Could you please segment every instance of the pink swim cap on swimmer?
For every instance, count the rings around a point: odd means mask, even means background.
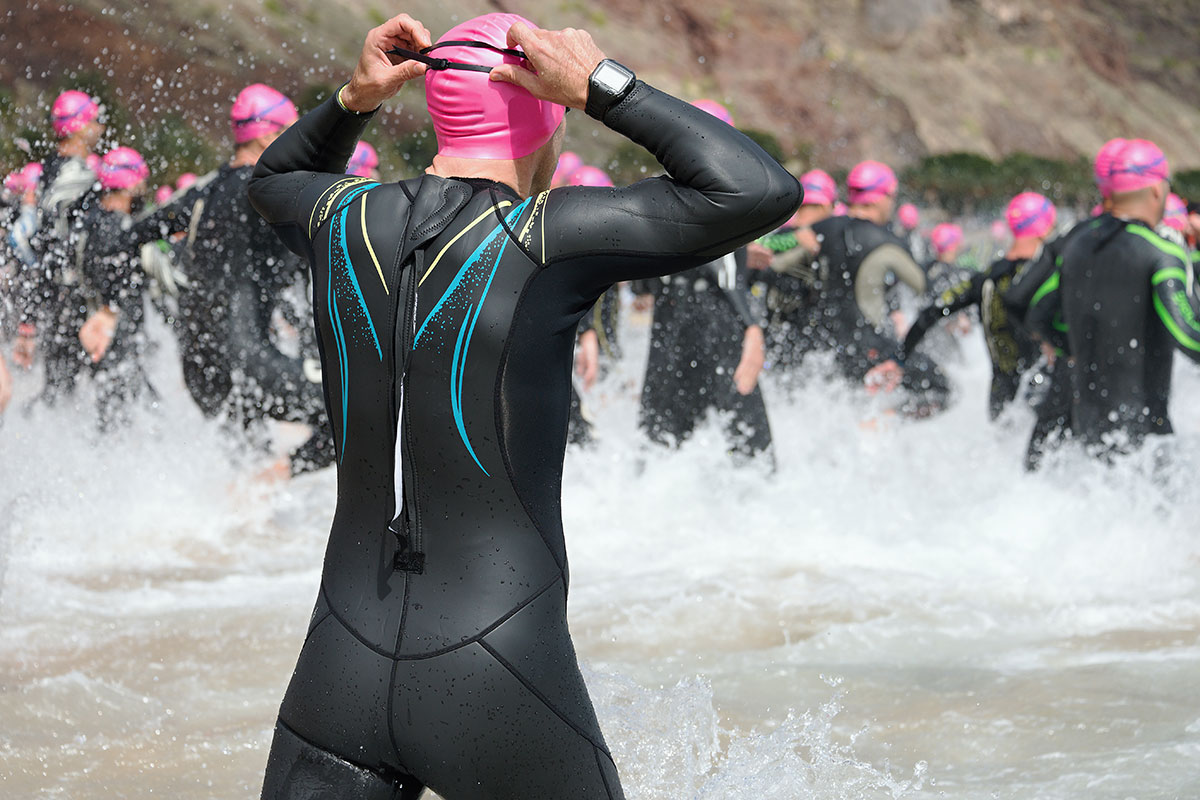
[[[963,231],[957,224],[943,223],[934,227],[929,238],[936,254],[940,257],[963,241]]]
[[[1007,208],[1005,217],[1012,235],[1017,238],[1044,238],[1052,229],[1056,219],[1056,209],[1048,199],[1040,194],[1032,192],[1023,192],[1012,199]]]
[[[155,205],[161,206],[170,200],[174,193],[174,189],[169,185],[162,185],[155,191],[154,198]]]
[[[1115,152],[1111,168],[1109,185],[1113,195],[1134,192],[1167,180],[1169,175],[1169,165],[1163,152],[1153,143],[1147,140],[1136,139],[1126,141],[1122,147]]]
[[[734,125],[732,116],[725,106],[715,101],[708,99],[699,99],[692,103],[693,106],[704,111],[730,125]]]
[[[1119,150],[1125,145],[1127,140],[1120,138],[1114,138],[1105,143],[1098,152],[1094,161],[1094,175],[1097,186],[1103,197],[1108,197],[1111,193],[1111,173],[1113,162]]]
[[[614,184],[610,177],[602,170],[598,168],[590,166],[582,166],[573,172],[567,184],[573,186],[612,187]]]
[[[1102,204],[1097,204],[1090,210],[1090,216],[1094,218],[1103,214],[1104,212],[1104,208]]]
[[[141,155],[134,149],[127,147],[119,147],[106,154],[101,160],[98,172],[98,177],[102,188],[106,190],[128,189],[135,186],[148,178],[149,169]]]
[[[1180,196],[1174,193],[1169,193],[1167,199],[1164,212],[1163,223],[1180,232],[1186,232],[1188,225],[1188,214],[1186,204]]]
[[[916,229],[920,221],[920,217],[918,209],[911,203],[903,203],[897,210],[897,217],[903,227],[909,231]]]
[[[40,181],[43,171],[43,165],[38,162],[29,162],[21,169],[12,171],[4,180],[4,188],[18,195],[35,188]]]
[[[864,161],[855,166],[850,172],[847,178],[848,195],[851,204],[868,204],[894,195],[898,187],[898,181],[892,169],[883,163],[875,161]]]
[[[372,172],[378,165],[379,161],[377,153],[374,147],[365,141],[359,141],[347,167],[347,174],[365,178],[369,178]]]
[[[477,159],[517,159],[532,153],[549,141],[562,122],[566,110],[563,106],[535,99],[527,90],[506,82],[490,81],[487,73],[453,69],[431,70],[425,72],[427,105],[437,136],[439,156]],[[448,31],[438,41],[480,41],[502,48],[508,48],[507,32],[517,21],[536,28],[530,21],[516,14],[492,13],[466,21]],[[480,48],[440,47],[436,55],[454,61],[494,67],[503,64],[523,65],[524,60]]]
[[[844,203],[840,202],[835,203],[833,210],[833,216],[846,216],[848,212],[848,207]]]
[[[64,138],[80,130],[90,123],[98,119],[100,112],[100,105],[96,100],[85,93],[77,90],[69,90],[59,94],[52,107],[52,125],[55,135],[59,138]]]
[[[241,144],[279,131],[294,123],[298,118],[298,112],[294,104],[283,94],[265,84],[257,83],[244,88],[236,97],[230,112],[230,120],[236,144]]]
[[[195,173],[187,172],[180,175],[176,182],[175,189],[181,192],[186,190],[192,186],[197,182],[198,177]]]
[[[582,158],[575,153],[570,151],[565,151],[560,154],[554,174],[551,181],[551,187],[557,187],[566,185],[573,173],[584,165]]]
[[[802,175],[800,181],[804,192],[803,205],[833,205],[837,200],[837,188],[836,183],[830,175],[822,170],[814,169]]]

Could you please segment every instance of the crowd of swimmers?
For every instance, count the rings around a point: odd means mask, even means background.
[[[738,459],[774,458],[768,408],[758,381],[765,367],[784,384],[824,371],[855,390],[887,397],[888,413],[907,419],[933,416],[955,401],[955,388],[942,365],[959,359],[962,338],[979,326],[991,357],[992,381],[985,414],[994,421],[1016,403],[1034,409],[1025,465],[1035,469],[1048,448],[1072,438],[1104,454],[1134,448],[1148,435],[1172,432],[1167,410],[1174,349],[1200,362],[1200,310],[1192,269],[1200,226],[1200,207],[1170,192],[1168,162],[1159,148],[1144,139],[1112,139],[1094,158],[1099,203],[1084,220],[1072,223],[1042,194],[1027,190],[1010,199],[985,263],[966,264],[963,227],[949,220],[925,230],[914,204],[896,205],[899,184],[892,168],[874,160],[851,168],[842,187],[820,168],[802,174],[803,203],[785,227],[700,268],[609,289],[579,326],[569,438],[580,444],[596,438],[587,398],[597,378],[622,356],[623,304],[654,314],[638,422],[649,441],[671,447],[685,440],[714,410],[724,426],[729,451]],[[56,153],[8,173],[0,206],[0,414],[39,358],[43,385],[25,392],[31,406],[77,402],[80,383],[93,383],[85,413],[105,435],[128,427],[136,408],[155,404],[158,395],[147,369],[147,313],[160,314],[177,337],[185,386],[204,416],[221,419],[232,437],[263,447],[268,419],[306,423],[311,436],[269,471],[284,475],[325,467],[333,457],[305,263],[285,248],[247,200],[246,189],[259,155],[299,116],[293,102],[269,86],[254,84],[238,93],[229,112],[233,149],[228,161],[204,176],[187,173],[154,190],[146,160],[127,145],[95,153],[106,132],[101,104],[82,91],[63,91],[50,110]],[[613,186],[606,172],[564,151],[552,186]],[[379,156],[371,145],[360,141],[347,172],[379,181]],[[708,99],[693,104],[733,125],[728,109]]]

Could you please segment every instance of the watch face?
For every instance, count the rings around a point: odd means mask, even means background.
[[[614,64],[605,62],[601,64],[595,73],[594,81],[610,93],[615,93],[624,88],[630,78],[629,73]]]

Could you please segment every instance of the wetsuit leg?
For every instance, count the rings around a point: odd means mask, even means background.
[[[1020,372],[1013,373],[994,371],[989,394],[989,419],[995,421],[1004,409],[1017,395],[1020,383]]]
[[[304,740],[280,722],[276,727],[268,761],[261,800],[416,800],[425,787],[358,767]]]
[[[86,357],[78,339],[67,332],[55,331],[46,342],[43,352],[43,358],[45,374],[45,385],[39,398],[51,406],[59,399],[73,393],[79,375],[86,364]],[[62,323],[60,329],[67,328],[70,323]]]
[[[1042,459],[1052,443],[1057,443],[1069,434],[1071,425],[1071,388],[1068,369],[1061,362],[1050,371],[1047,377],[1049,384],[1040,400],[1035,407],[1036,421],[1029,442],[1025,459],[1025,469],[1033,472],[1040,466]]]
[[[926,417],[944,410],[949,404],[951,393],[949,381],[937,365],[928,357],[920,353],[912,353],[905,362],[905,371],[901,384],[909,397],[901,408],[906,415],[917,417]]]

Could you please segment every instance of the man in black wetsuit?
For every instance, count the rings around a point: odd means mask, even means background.
[[[1028,318],[1035,329],[1048,337],[1058,318],[1066,334],[1072,390],[1072,429],[1099,453],[1120,452],[1137,446],[1147,435],[1172,433],[1168,411],[1173,355],[1176,348],[1200,364],[1200,303],[1195,292],[1187,252],[1153,232],[1162,217],[1169,188],[1167,160],[1158,147],[1146,140],[1129,140],[1114,157],[1111,179],[1111,211],[1091,220],[1066,244],[1058,271],[1050,280],[1057,284],[1047,289]]]
[[[949,394],[949,385],[935,365],[921,354],[911,356],[901,377],[892,360],[898,349],[897,332],[888,311],[886,293],[891,275],[920,296],[926,289],[925,274],[909,253],[906,244],[885,227],[891,216],[898,184],[893,171],[881,162],[867,161],[856,165],[847,178],[850,206],[848,216],[833,216],[812,225],[820,245],[819,266],[819,333],[826,348],[834,352],[837,365],[844,377],[860,382],[869,375],[895,374],[908,393],[906,411],[920,417],[944,408]]]
[[[37,230],[29,239],[36,263],[25,265],[17,275],[19,322],[18,338],[14,346],[14,362],[25,369],[32,366],[35,347],[42,352],[46,382],[39,398],[50,403],[73,392],[77,378],[87,359],[76,335],[85,319],[86,302],[77,265],[75,243],[79,218],[85,206],[96,200],[96,177],[92,166],[94,149],[106,129],[101,120],[101,108],[95,99],[76,89],[60,93],[52,108],[52,126],[58,142],[55,154],[44,162],[37,195]]]
[[[1036,361],[1037,348],[1025,331],[1011,321],[1002,299],[1014,279],[1037,253],[1044,239],[1053,228],[1057,211],[1047,198],[1037,193],[1023,192],[1012,199],[1006,212],[1006,218],[1014,240],[1004,257],[997,260],[985,271],[955,285],[938,296],[933,303],[924,309],[906,335],[901,355],[912,353],[930,328],[939,321],[972,306],[978,306],[993,369],[989,401],[989,417],[994,421],[1017,395],[1021,377]]]
[[[414,52],[430,44],[424,27],[402,14],[370,32],[352,80],[333,98],[303,118],[263,155],[250,186],[251,200],[293,250],[310,258],[327,395],[337,450],[339,496],[312,625],[281,708],[264,784],[264,798],[414,798],[427,786],[449,800],[608,800],[624,797],[578,668],[566,623],[567,567],[559,505],[573,346],[579,319],[611,284],[704,264],[778,226],[801,201],[798,183],[751,140],[707,114],[648,86],[602,55],[584,31],[537,32],[514,15],[490,15],[463,23],[445,35],[444,42],[485,41],[489,46],[447,45],[425,56]],[[440,149],[425,177],[383,185],[341,174],[373,110],[426,68],[405,55],[433,63],[425,82]],[[560,146],[563,105],[582,110],[656,154],[668,175],[624,188],[567,187],[546,192]],[[491,77],[462,67],[495,67]]]
[[[284,294],[303,272],[303,264],[284,247],[249,203],[246,190],[260,155],[297,117],[295,106],[283,94],[262,84],[254,84],[240,91],[231,110],[231,124],[236,144],[233,158],[200,188],[193,188],[137,224],[134,237],[138,244],[155,241],[169,233],[188,230],[189,243],[181,260],[189,286],[179,297],[180,333],[184,378],[190,394],[207,417],[224,416],[257,435],[259,426],[267,419],[306,423],[312,431],[308,440],[290,454],[287,462],[274,465],[276,473],[302,473],[332,464],[333,452],[316,359],[288,356],[272,340],[272,317]]]

